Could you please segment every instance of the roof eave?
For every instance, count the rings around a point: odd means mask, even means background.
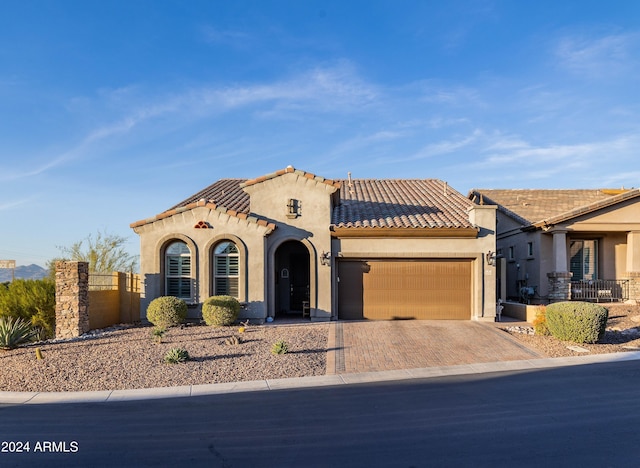
[[[335,238],[386,238],[391,237],[414,238],[477,238],[479,232],[478,228],[473,227],[443,228],[403,228],[381,227],[343,227],[331,226],[331,235]]]
[[[640,196],[640,189],[634,189],[612,197],[608,199],[603,200],[571,210],[567,212],[542,220],[532,224],[533,227],[545,229],[550,226],[570,220],[617,204]]]

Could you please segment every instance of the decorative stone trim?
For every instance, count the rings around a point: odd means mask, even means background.
[[[629,301],[635,303],[640,303],[640,272],[627,272],[626,275],[629,281]]]
[[[571,282],[572,272],[551,272],[547,274],[549,285],[549,293],[548,297],[550,303],[556,302],[567,301],[571,300]]]
[[[89,305],[89,289],[88,285],[89,277],[88,262],[66,261],[59,261],[55,263],[56,291],[56,339],[63,339],[77,337],[90,330],[88,309]]]

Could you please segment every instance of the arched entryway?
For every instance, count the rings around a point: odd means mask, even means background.
[[[302,315],[303,309],[303,302],[309,301],[310,293],[310,257],[308,249],[299,241],[286,241],[277,248],[275,255],[275,295],[276,315],[281,317]]]

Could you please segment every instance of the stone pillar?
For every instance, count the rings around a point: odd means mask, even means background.
[[[549,285],[549,290],[548,297],[550,303],[556,302],[567,301],[571,300],[571,281],[572,273],[564,271],[566,272],[551,272],[547,274]]]
[[[59,261],[55,263],[56,273],[56,339],[77,337],[89,331],[88,298],[88,262]]]
[[[625,275],[629,282],[629,302],[635,304],[640,303],[640,231],[631,231],[627,233],[627,246],[626,269],[627,271]]]
[[[634,272],[627,272],[626,276],[629,281],[629,292],[628,303],[635,304],[640,304],[640,271],[636,271]]]

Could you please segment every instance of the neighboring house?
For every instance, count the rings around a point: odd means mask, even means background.
[[[190,317],[199,317],[203,300],[212,295],[233,295],[243,304],[242,317],[263,320],[269,317],[308,316],[313,320],[348,319],[458,319],[495,320],[495,267],[486,261],[486,253],[495,250],[495,207],[475,204],[440,180],[429,179],[401,180],[330,180],[290,167],[255,179],[222,179],[155,217],[130,225],[140,237],[141,249],[140,263],[143,287],[141,314],[144,320],[148,303],[154,298],[165,295],[181,296],[190,306]]]
[[[640,189],[562,190],[492,190],[478,189],[470,192],[469,197],[482,205],[497,205],[497,248],[499,260],[498,274],[500,286],[498,298],[540,303],[568,300],[612,301],[640,300]]]

